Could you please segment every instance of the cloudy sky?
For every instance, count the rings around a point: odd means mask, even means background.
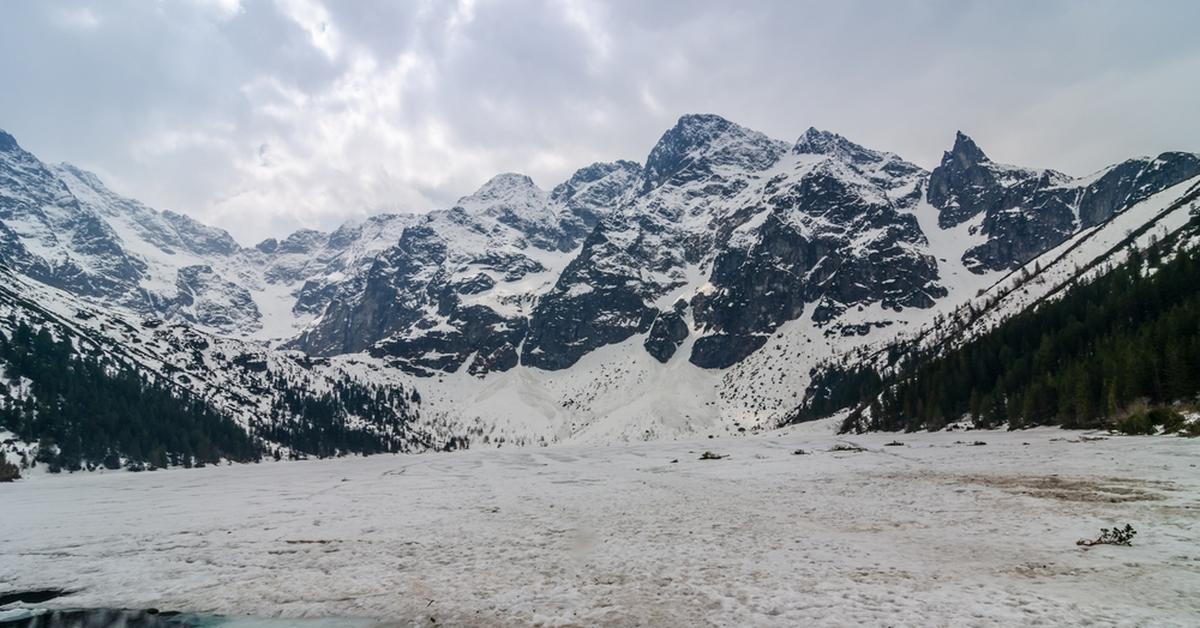
[[[1200,151],[1200,1],[1091,1],[801,2],[517,0],[357,2],[309,0],[108,0],[93,3],[16,1],[0,3],[0,126],[46,161],[68,161],[97,172],[116,190],[160,208],[181,211],[230,230],[245,245],[301,227],[327,228],[378,211],[422,211],[448,205],[499,171],[524,171],[547,189],[594,160],[643,159],[659,135],[683,112],[713,112],[785,140],[815,125],[932,168],[961,128],[997,160],[1084,174],[1127,157],[1176,149]]]

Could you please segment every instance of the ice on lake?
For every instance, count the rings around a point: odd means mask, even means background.
[[[1019,432],[956,432],[842,437],[808,428],[739,438],[586,447],[570,446],[250,465],[152,472],[43,476],[0,487],[0,583],[5,590],[63,588],[75,592],[44,604],[56,608],[158,608],[210,615],[423,625],[950,625],[1078,624],[1185,625],[1200,616],[1200,472],[1200,439],[1128,436],[1086,441],[1078,433],[1046,428]],[[1133,546],[1080,548],[1075,541],[1127,522],[1139,531]],[[831,451],[841,442],[865,451]],[[705,450],[728,457],[701,461]]]

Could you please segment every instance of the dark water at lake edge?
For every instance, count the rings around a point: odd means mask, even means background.
[[[281,628],[289,626],[308,628],[371,628],[383,625],[372,620],[338,618],[316,618],[298,619],[220,616],[165,612],[149,610],[93,609],[16,609],[0,610],[0,627],[5,628]]]
[[[39,608],[38,605],[74,593],[64,589],[40,589],[0,593],[0,628],[240,628],[282,628],[286,626],[309,628],[374,628],[383,625],[373,620],[340,618],[310,618],[302,619],[225,616],[160,611],[156,609],[57,609]]]

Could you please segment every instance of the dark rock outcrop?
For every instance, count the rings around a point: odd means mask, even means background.
[[[659,313],[652,324],[649,332],[643,344],[647,352],[660,362],[665,363],[670,360],[679,346],[689,335],[689,327],[683,315],[687,305],[682,299],[671,310]]]

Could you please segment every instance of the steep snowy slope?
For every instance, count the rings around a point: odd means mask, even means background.
[[[1097,278],[1122,265],[1136,252],[1143,260],[1150,250],[1159,258],[1168,258],[1181,247],[1193,247],[1200,244],[1200,176],[1196,176],[1152,195],[1098,224],[1085,228],[1058,246],[1043,253],[1026,265],[1005,275],[964,302],[952,312],[920,327],[916,333],[872,345],[853,355],[838,356],[823,363],[816,370],[820,375],[810,389],[796,418],[811,416],[814,407],[835,408],[843,404],[863,405],[871,397],[832,399],[833,389],[840,380],[850,382],[867,368],[886,377],[907,373],[988,334],[1014,315],[1028,312],[1065,295],[1076,284]],[[850,388],[845,388],[851,397],[857,396]]]
[[[1190,243],[1197,226],[1195,221],[1200,212],[1200,174],[1144,198],[1119,214],[1109,216],[1099,223],[1086,227],[1062,243],[1042,253],[1019,269],[1009,273],[958,310],[963,316],[953,321],[954,325],[929,336],[958,343],[967,340],[1005,319],[1059,293],[1070,284],[1091,277],[1127,260],[1132,249],[1145,250],[1153,241],[1177,238]],[[975,315],[965,315],[972,307]]]

